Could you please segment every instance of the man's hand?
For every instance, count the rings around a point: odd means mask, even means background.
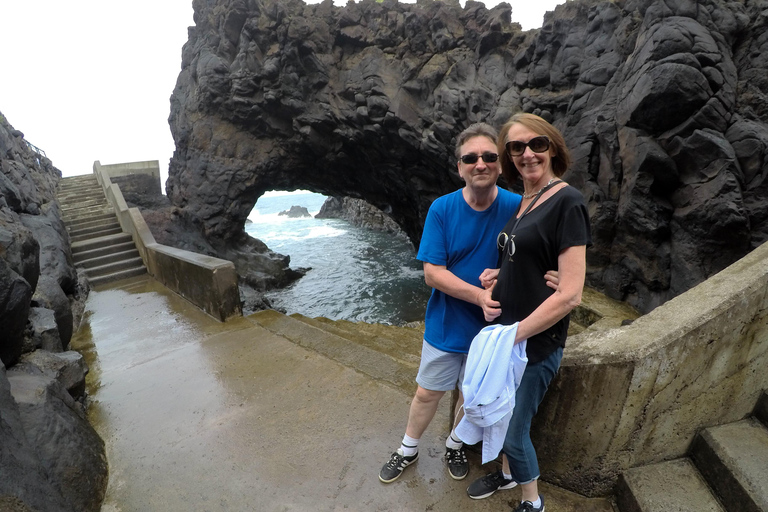
[[[559,285],[559,273],[553,270],[549,270],[544,276],[547,286],[553,289],[557,290]]]
[[[499,269],[485,269],[478,278],[485,290],[479,293],[477,297],[478,305],[482,308],[484,315],[486,321],[490,322],[496,319],[501,313],[500,303],[491,299],[491,293],[497,281],[499,273]],[[559,271],[551,270],[544,275],[545,284],[556,291],[559,285]]]
[[[501,313],[500,303],[491,298],[491,294],[496,282],[494,278],[492,285],[488,288],[479,292],[478,295],[478,305],[482,308],[485,320],[488,322],[495,320]]]

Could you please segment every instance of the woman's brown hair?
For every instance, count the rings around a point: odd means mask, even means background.
[[[511,126],[515,124],[520,124],[539,135],[546,135],[549,139],[552,170],[556,177],[561,177],[566,171],[570,165],[571,159],[563,137],[559,130],[541,117],[528,113],[516,113],[503,126],[498,134],[497,147],[503,175],[508,184],[514,183],[519,178],[519,173],[506,150],[506,144],[508,140],[508,133]]]

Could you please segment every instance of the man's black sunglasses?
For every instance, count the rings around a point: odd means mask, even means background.
[[[482,158],[483,162],[488,163],[496,162],[498,159],[498,154],[489,152],[486,152],[481,155],[473,154],[469,154],[461,156],[460,160],[465,164],[475,164],[479,158]]]
[[[525,151],[526,147],[528,147],[535,153],[542,153],[547,151],[550,146],[550,141],[547,136],[538,136],[531,139],[527,143],[520,141],[510,141],[506,143],[506,150],[510,156],[521,156]]]

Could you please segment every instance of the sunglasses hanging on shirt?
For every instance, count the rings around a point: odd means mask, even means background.
[[[516,247],[514,241],[515,236],[514,232],[522,219],[531,209],[538,199],[542,196],[545,191],[562,182],[562,180],[551,180],[542,190],[537,193],[534,199],[527,207],[521,216],[517,218],[513,226],[508,233],[504,231],[500,232],[497,238],[497,246],[501,252],[499,262],[501,262],[501,258],[506,254],[510,262],[513,262],[512,258],[516,251]]]

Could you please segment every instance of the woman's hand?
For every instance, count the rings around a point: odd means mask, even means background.
[[[479,279],[483,288],[488,289],[492,287],[495,283],[497,279],[499,273],[499,269],[485,269],[479,277]]]

